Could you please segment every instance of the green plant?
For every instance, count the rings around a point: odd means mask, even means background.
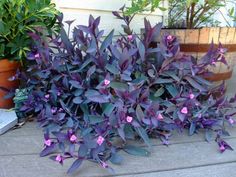
[[[222,15],[229,26],[231,26],[230,25],[224,14],[221,12],[221,8],[226,8],[227,4],[228,3],[233,2],[230,0],[169,0],[169,19],[168,26],[171,27],[182,27],[190,29],[208,25],[213,26],[217,26],[220,22],[213,18],[214,14],[218,12]],[[231,8],[226,15],[231,15],[232,18],[232,13],[234,12],[234,8]]]
[[[217,12],[222,15],[228,26],[231,26],[227,19],[226,16],[230,17],[234,21],[236,20],[234,14],[234,7],[227,10],[227,4],[230,3],[236,3],[231,0],[169,0],[168,13],[168,28],[186,28],[190,29],[208,25],[211,26],[217,26],[220,22],[213,18],[214,14]],[[132,7],[126,8],[126,15],[133,15],[144,11],[148,11],[153,12],[155,9],[166,10],[160,7],[162,0],[149,0],[151,1],[143,0],[132,0]],[[222,13],[221,10],[222,8],[226,8],[227,14]]]
[[[21,61],[21,63],[25,57],[26,59],[26,54],[32,42],[31,38],[28,34],[36,30],[41,31],[42,29],[46,29],[48,33],[52,33],[55,29],[54,26],[56,21],[56,17],[59,12],[55,7],[55,4],[51,3],[50,0],[1,0],[0,3],[0,59],[6,58]]]
[[[127,16],[137,14],[135,13],[140,13],[144,11],[148,11],[153,12],[157,9],[163,10],[167,10],[161,6],[161,2],[164,0],[131,0],[131,7],[127,7],[125,13]]]

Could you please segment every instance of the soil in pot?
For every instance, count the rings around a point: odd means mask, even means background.
[[[16,73],[16,71],[19,67],[20,66],[18,62],[12,62],[6,59],[2,59],[1,61],[0,59],[0,88],[1,86],[0,93],[0,108],[9,109],[15,106],[14,105],[13,99],[4,99],[4,96],[9,93],[5,90],[9,90],[17,88],[19,86],[19,82],[17,81],[9,81],[9,78],[15,75]]]

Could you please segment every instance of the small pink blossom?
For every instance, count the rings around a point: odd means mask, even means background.
[[[110,84],[110,80],[105,79],[104,82],[104,83],[106,86]]]
[[[57,155],[55,160],[60,163],[63,161],[62,156],[59,154]]]
[[[133,118],[134,117],[128,116],[127,115],[126,120],[129,124],[130,123],[132,122]]]
[[[51,113],[53,114],[57,112],[57,109],[55,108],[51,108]]]
[[[128,41],[132,41],[133,39],[133,35],[128,35],[127,39],[128,37]]]
[[[226,50],[223,48],[219,48],[218,50],[220,54],[224,54]]]
[[[76,142],[77,141],[77,137],[74,135],[73,134],[70,138],[71,143],[72,142]]]
[[[61,94],[61,92],[59,90],[57,93],[57,96],[60,96]]]
[[[168,35],[167,38],[168,41],[170,41],[174,38],[173,37],[172,35]]]
[[[60,107],[58,111],[61,112],[64,110],[61,108]]]
[[[157,117],[158,120],[163,120],[164,119],[161,113],[159,113]]]
[[[103,168],[107,168],[108,166],[108,164],[104,162],[101,162],[101,164]]]
[[[228,119],[228,120],[230,124],[234,124],[236,122],[231,118]]]
[[[35,58],[39,58],[40,57],[39,53],[38,53],[34,55]]]
[[[48,95],[47,93],[44,97],[47,99],[51,98],[50,97],[49,93]]]
[[[46,146],[51,146],[52,142],[49,138],[48,140],[45,140],[44,143]]]
[[[191,93],[189,96],[190,99],[194,99],[195,97],[195,95]]]
[[[102,145],[105,139],[101,136],[99,136],[97,140],[97,143],[100,147]]]
[[[220,145],[219,149],[222,153],[223,152],[227,149],[223,146],[225,145]]]
[[[212,61],[212,64],[215,65],[217,63],[214,61]]]
[[[188,114],[188,110],[187,107],[184,107],[181,109],[181,113],[184,114]]]

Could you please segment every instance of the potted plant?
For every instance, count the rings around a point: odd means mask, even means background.
[[[0,3],[0,79],[0,88],[1,86],[0,95],[0,108],[10,108],[14,105],[12,99],[6,99],[2,98],[6,95],[6,91],[16,88],[18,85],[18,81],[9,81],[8,79],[16,74],[16,70],[21,66],[25,64],[26,53],[29,51],[29,48],[33,41],[29,34],[37,29],[39,31],[44,28],[50,33],[54,31],[54,25],[56,21],[56,16],[58,12],[55,7],[56,6],[49,1],[51,0],[20,0],[22,1],[14,0],[1,0]]]
[[[133,33],[129,26],[132,18],[113,12],[116,16],[124,21],[123,27],[128,34],[114,37],[114,29],[103,39],[104,30],[99,29],[100,17],[96,18],[90,16],[88,25],[76,25],[70,38],[62,27],[61,33],[56,36],[51,36],[50,42],[45,43],[41,36],[33,35],[38,39],[35,46],[28,55],[28,59],[34,63],[24,72],[18,76],[27,83],[25,87],[29,88],[28,97],[23,102],[20,109],[23,113],[35,113],[40,126],[44,129],[44,147],[40,155],[47,156],[59,164],[63,164],[68,159],[75,159],[68,171],[69,174],[75,173],[85,160],[97,163],[103,168],[113,173],[110,163],[121,164],[123,157],[119,152],[124,151],[133,155],[146,156],[150,154],[148,150],[133,145],[129,140],[141,139],[151,148],[150,137],[158,139],[167,145],[172,133],[181,132],[184,128],[189,130],[190,136],[203,129],[207,142],[215,139],[219,146],[219,151],[223,152],[227,149],[233,150],[222,138],[227,133],[225,125],[232,125],[236,123],[233,117],[236,113],[229,111],[235,108],[236,97],[229,100],[223,96],[219,98],[214,98],[213,94],[216,90],[221,92],[225,90],[223,86],[212,88],[210,82],[201,77],[202,72],[205,72],[205,67],[211,64],[215,57],[219,63],[219,50],[212,48],[199,65],[195,60],[189,56],[179,55],[179,44],[175,37],[171,40],[165,35],[160,45],[150,48],[150,44],[160,35],[161,23],[153,26],[145,19],[145,34],[143,39]],[[72,21],[68,21],[69,26]]]
[[[234,58],[236,55],[236,27],[230,27],[227,16],[231,18],[235,19],[234,14],[234,8],[228,9],[226,14],[222,13],[221,10],[222,8],[226,8],[228,3],[233,3],[233,1],[227,0],[182,0],[169,0],[168,13],[168,25],[162,29],[162,34],[166,33],[177,36],[180,43],[180,51],[188,53],[196,57],[200,58],[209,50],[212,40],[216,46],[220,43],[227,49],[226,59],[227,63],[217,63],[219,64],[212,63],[213,67],[207,68],[215,73],[207,77],[208,80],[219,81],[228,79],[232,76],[232,72],[234,64]],[[132,0],[133,6],[126,9],[126,15],[133,15],[140,12],[145,11],[153,11],[161,6],[161,0]],[[227,24],[227,27],[219,27],[220,22],[213,18],[215,13],[219,13],[223,18]],[[225,52],[223,48],[221,52]]]

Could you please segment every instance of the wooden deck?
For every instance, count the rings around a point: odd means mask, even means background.
[[[116,165],[112,165],[116,172],[114,176],[133,177],[232,177],[236,176],[236,133],[236,128],[230,128],[231,136],[227,138],[227,142],[229,142],[235,150],[235,151],[227,151],[222,154],[218,152],[218,146],[214,141],[210,143],[205,142],[204,135],[200,133],[190,137],[186,133],[178,135],[173,135],[171,143],[168,147],[161,145],[159,141],[155,140],[153,142],[154,146],[150,157],[139,157],[128,155],[123,152],[124,162],[121,166]],[[43,158],[38,157],[42,148],[43,142],[41,130],[36,127],[36,123],[27,123],[23,128],[10,131],[0,137],[0,177],[63,177],[67,176],[66,171],[73,161],[66,161],[63,167],[54,162],[47,157]],[[85,177],[106,177],[111,176],[108,172],[97,166],[89,162],[85,162],[74,176]],[[236,77],[230,81],[228,94],[232,95],[233,91],[236,92],[235,88],[236,84]]]

